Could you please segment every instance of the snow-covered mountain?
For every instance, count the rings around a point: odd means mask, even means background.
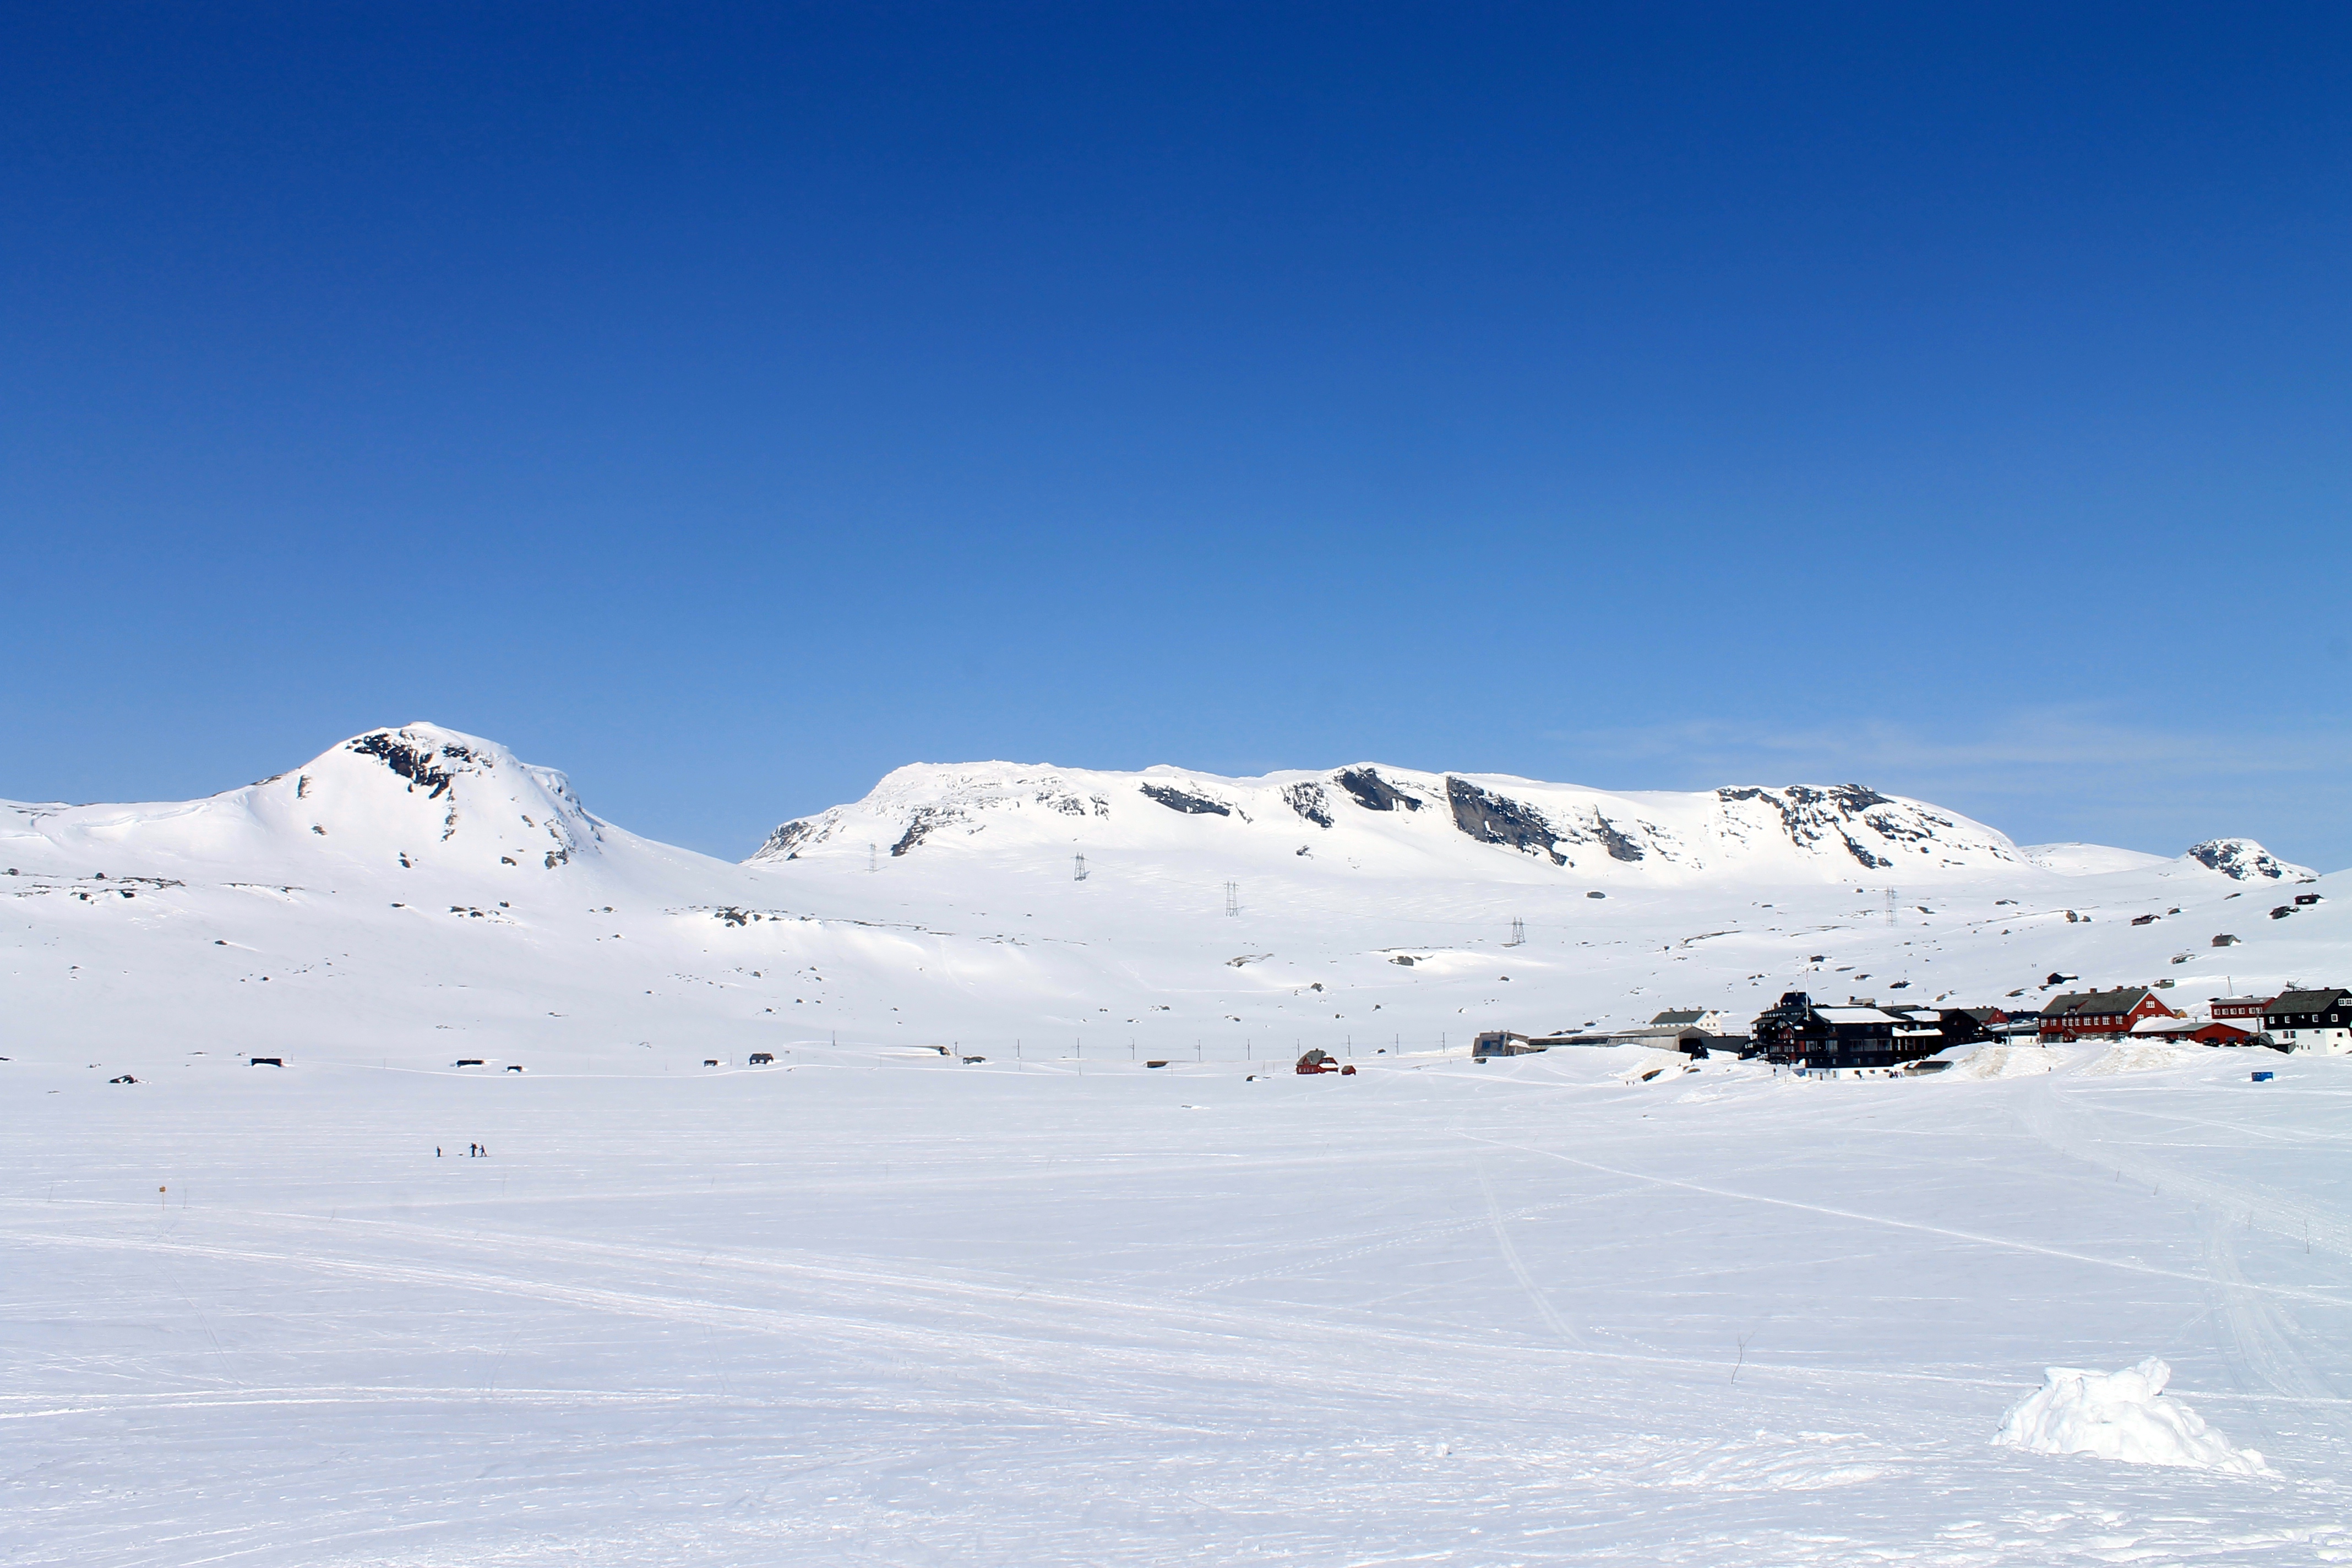
[[[23,1500],[5,1532],[25,1562],[295,1564],[495,1562],[831,1563],[856,1553],[1032,1563],[1561,1560],[1822,1563],[1918,1558],[1922,1540],[1981,1564],[2341,1558],[2347,1138],[2352,1059],[2127,1045],[1988,1047],[1937,1076],[1830,1084],[1632,1045],[1467,1062],[1475,1031],[1634,1024],[1666,1007],[1719,1007],[1739,1026],[1782,991],[2033,1007],[2054,985],[2170,979],[2169,1001],[2347,978],[2352,873],[2300,884],[2255,846],[2167,859],[2080,845],[2024,850],[1956,814],[1849,787],[1638,795],[1370,765],[1251,780],[987,765],[900,770],[866,801],[788,826],[745,865],[649,842],[591,814],[562,778],[489,742],[423,724],[362,733],[285,774],[194,803],[0,806],[0,1211],[9,1300],[0,1402]],[[2076,1453],[2064,1419],[2000,1422],[2045,1373],[2140,1364],[2142,1398],[2099,1397],[2164,1476]],[[2204,1429],[2196,1409],[2264,1454],[2147,1438]],[[1306,1046],[1346,1055],[1353,1077],[1282,1071]],[[2156,1406],[2163,1356],[2188,1403]]]
[[[2245,841],[2220,841],[2171,861],[2091,845],[2021,849],[1998,830],[1941,808],[1853,786],[1738,787],[1688,794],[1614,793],[1491,774],[1434,773],[1372,763],[1240,780],[1163,766],[1131,774],[1001,763],[901,768],[863,801],[786,824],[740,866],[637,837],[589,812],[561,773],[526,764],[495,742],[423,723],[359,734],[289,773],[196,802],[119,805],[0,805],[0,864],[12,1038],[169,1038],[188,1031],[291,1049],[325,1042],[432,1060],[455,1047],[547,1059],[669,1045],[730,1052],[797,1042],[1010,1044],[1113,1037],[1144,1049],[1243,1056],[1269,1042],[1374,1040],[1455,1048],[1476,1028],[1628,1025],[1668,1005],[1718,1007],[1742,1022],[1783,989],[1982,1002],[2037,996],[2053,971],[2109,983],[2177,980],[2176,1001],[2268,984],[2340,982],[2347,946],[2336,878],[2316,904],[2252,908],[2253,889],[2305,875]]]
[[[532,867],[551,870],[601,853],[604,827],[583,808],[562,773],[522,763],[498,743],[425,723],[367,731],[329,750],[300,768],[205,799],[182,803],[119,805],[0,805],[0,841],[37,841],[80,858],[138,864],[150,876],[173,867],[234,865],[252,870],[299,870],[309,879],[323,869],[400,867],[453,870]]]
[[[752,858],[756,862],[870,854],[991,857],[1031,849],[1124,848],[1246,859],[1338,856],[1389,872],[1492,879],[1514,858],[1560,879],[1685,882],[1698,877],[1843,882],[1859,876],[1936,877],[2021,864],[2019,849],[2000,831],[1932,805],[1851,784],[1730,787],[1697,793],[1614,793],[1504,775],[1424,773],[1377,763],[1235,779],[1163,766],[1127,774],[996,763],[901,767],[861,802],[780,826]]]

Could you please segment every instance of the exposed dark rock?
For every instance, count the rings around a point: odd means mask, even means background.
[[[1604,844],[1611,858],[1625,862],[1634,862],[1644,858],[1644,851],[1641,846],[1620,830],[1605,817],[1596,813],[1596,836]]]
[[[377,731],[356,738],[348,744],[351,752],[377,757],[394,772],[409,781],[409,787],[430,786],[429,798],[436,798],[453,786],[457,773],[441,766],[444,760],[467,764],[476,761],[469,749],[453,742],[436,748],[414,746],[392,731]]]
[[[1423,804],[1418,798],[1396,789],[1371,769],[1367,767],[1345,770],[1336,775],[1336,782],[1365,808],[1379,811],[1389,811],[1400,807],[1416,812]]]
[[[1142,794],[1172,810],[1189,814],[1212,814],[1221,816],[1231,816],[1231,807],[1205,796],[1192,794],[1173,786],[1145,783],[1139,786]]]
[[[1456,827],[1479,841],[1508,846],[1521,851],[1546,855],[1557,865],[1567,865],[1566,858],[1556,850],[1557,837],[1545,818],[1531,807],[1485,790],[1452,775],[1445,782]]]
[[[1802,847],[1821,843],[1834,832],[1861,865],[1874,869],[1895,864],[1857,843],[1847,826],[1858,821],[1883,838],[1898,842],[1919,842],[1933,839],[1935,828],[1910,826],[1891,812],[1873,813],[1873,808],[1898,804],[1865,786],[1847,784],[1822,789],[1796,784],[1779,791],[1754,787],[1719,789],[1715,793],[1725,802],[1762,800],[1778,810],[1790,841]],[[1929,823],[1952,826],[1947,819],[1930,817]]]
[[[1300,816],[1321,827],[1328,828],[1334,826],[1327,795],[1321,785],[1314,783],[1298,783],[1286,787],[1283,793],[1285,799]]]
[[[1861,845],[1849,834],[1840,834],[1847,848],[1857,860],[1866,868],[1876,868],[1892,866],[1895,862],[1879,857]]]
[[[889,852],[892,857],[902,857],[944,822],[954,820],[961,814],[951,808],[922,807],[917,809],[902,837],[893,845]]]
[[[818,825],[813,821],[803,819],[785,823],[772,832],[754,858],[796,858],[798,850],[819,833]]]

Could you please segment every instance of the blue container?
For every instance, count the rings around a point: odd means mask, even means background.
[[[2273,1073],[2269,1070],[2257,1070],[2252,1072],[2252,1081],[2257,1082],[2271,1081],[2273,1078]]]

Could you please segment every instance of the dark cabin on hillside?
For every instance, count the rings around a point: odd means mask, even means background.
[[[1896,1031],[1912,1026],[1872,1005],[1857,1003],[1843,1006],[1820,1006],[1804,992],[1785,993],[1774,1006],[1757,1017],[1750,1030],[1754,1052],[1777,1064],[1802,1066],[1813,1069],[1892,1068],[1906,1058],[1898,1055]]]

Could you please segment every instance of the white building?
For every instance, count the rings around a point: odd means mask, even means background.
[[[2352,1054],[2352,993],[2340,988],[2294,989],[2281,994],[2264,1010],[2263,1027],[2277,1046],[2289,1051],[2311,1054]]]

